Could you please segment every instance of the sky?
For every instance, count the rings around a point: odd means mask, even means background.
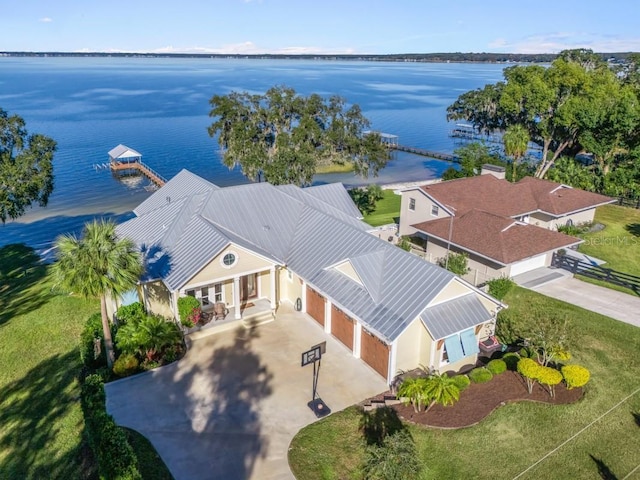
[[[247,54],[380,54],[458,52],[555,53],[568,48],[590,48],[598,52],[640,51],[640,0],[510,0],[153,0],[0,0],[0,51],[128,52]]]

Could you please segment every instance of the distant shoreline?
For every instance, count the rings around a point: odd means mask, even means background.
[[[551,63],[558,55],[550,53],[540,54],[486,53],[469,53],[423,53],[401,54],[337,54],[333,55],[299,54],[295,55],[283,54],[221,54],[189,53],[146,53],[124,52],[36,52],[4,51],[0,53],[0,57],[37,57],[108,58],[136,58],[225,59],[280,60],[352,61],[428,63]],[[619,52],[615,53],[598,53],[603,59],[613,63],[624,63],[632,52]]]

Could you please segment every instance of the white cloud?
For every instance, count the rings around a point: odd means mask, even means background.
[[[330,49],[314,46],[291,46],[273,49],[262,48],[250,41],[224,45],[220,48],[202,47],[197,46],[193,47],[180,47],[168,46],[152,50],[150,53],[182,53],[205,54],[253,55],[266,54],[287,54],[291,55],[306,54],[351,54],[356,52],[353,48]]]
[[[53,22],[53,19],[49,17],[43,17],[39,19],[39,22],[45,23],[49,23]]]
[[[587,48],[597,52],[613,52],[636,51],[640,50],[640,37],[622,37],[614,35],[602,35],[579,32],[559,32],[551,34],[530,36],[511,42],[503,38],[496,39],[488,44],[489,48],[504,52],[529,54],[546,53],[557,53],[566,49]]]

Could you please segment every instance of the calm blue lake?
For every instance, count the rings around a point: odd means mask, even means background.
[[[125,184],[114,178],[108,170],[94,167],[108,161],[107,152],[121,142],[141,152],[145,162],[167,178],[186,168],[221,186],[247,182],[238,170],[231,171],[222,164],[217,143],[205,130],[212,120],[208,117],[210,96],[237,90],[262,93],[275,84],[291,86],[302,94],[342,95],[351,103],[357,103],[372,123],[373,129],[398,135],[402,144],[450,153],[456,147],[448,135],[451,125],[446,122],[445,110],[461,93],[501,79],[504,65],[476,64],[442,64],[215,59],[25,58],[0,58],[0,108],[25,118],[29,131],[46,134],[59,142],[55,162],[55,190],[46,209],[34,208],[25,216],[0,228],[0,244],[22,241],[43,249],[61,232],[76,230],[87,220],[97,215],[109,215],[121,219],[148,195],[146,180]],[[413,181],[439,176],[449,165],[445,162],[399,153],[377,178],[362,179],[349,174],[317,175],[316,183],[340,181],[348,185]]]

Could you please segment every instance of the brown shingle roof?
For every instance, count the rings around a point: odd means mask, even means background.
[[[442,205],[454,207],[456,216],[461,215],[473,209],[477,209],[508,217],[515,217],[540,210],[553,216],[558,216],[612,202],[611,198],[601,195],[561,185],[557,183],[530,177],[526,177],[516,183],[512,183],[489,174],[453,180],[423,186],[420,188]]]
[[[411,226],[429,235],[448,241],[450,228],[451,228],[451,243],[505,265],[550,251],[580,243],[580,239],[563,234],[559,232],[517,222],[512,219],[478,210],[473,209],[460,216],[453,217],[451,227],[450,218],[445,218],[419,223]]]

